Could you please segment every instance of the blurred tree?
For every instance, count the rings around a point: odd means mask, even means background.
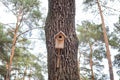
[[[37,57],[29,52],[29,51],[28,47],[27,48],[26,45],[28,46],[30,43],[30,41],[29,41],[25,38],[19,38],[17,42],[16,49],[15,48],[15,53],[12,66],[11,71],[11,78],[13,78],[17,80],[18,79],[25,79],[25,77],[34,78],[37,80],[41,80],[40,79],[44,80],[42,73],[42,71],[40,63],[36,62],[39,61],[38,57]],[[0,42],[0,61],[2,62],[0,66],[0,74],[4,79],[5,80],[6,80],[6,75],[8,67],[9,60],[10,56],[10,50],[12,43],[12,38],[13,34],[9,34],[11,33],[7,30],[7,32],[4,31],[5,28],[2,28],[5,26],[1,25],[0,26],[0,32],[3,32],[1,33],[0,34],[1,37]]]
[[[108,61],[109,68],[109,72],[110,78],[112,80],[114,80],[114,77],[112,63],[110,53],[109,47],[108,36],[107,36],[105,24],[103,14],[101,7],[100,2],[99,0],[85,0],[84,3],[85,4],[89,6],[93,6],[93,5],[97,4],[100,16],[101,17],[102,27],[104,38],[104,40],[106,48],[106,53]],[[105,2],[106,4],[106,1]]]
[[[83,20],[82,25],[78,25],[77,32],[78,30],[78,37],[80,42],[80,46],[78,47],[80,47],[81,55],[85,56],[84,57],[84,61],[85,60],[83,63],[83,65],[91,64],[90,65],[90,70],[87,69],[89,68],[87,68],[83,66],[83,68],[81,65],[81,75],[85,75],[82,73],[84,70],[89,73],[86,75],[91,77],[88,79],[96,80],[94,79],[98,79],[97,77],[101,75],[96,76],[98,75],[93,71],[93,64],[96,68],[95,71],[100,72],[101,72],[100,69],[101,71],[104,66],[102,65],[100,65],[101,60],[102,62],[103,55],[105,55],[104,50],[104,48],[102,44],[103,40],[103,35],[101,27],[101,25],[97,25],[88,21],[84,21]],[[91,70],[91,76],[90,74],[89,70],[90,72]]]
[[[11,31],[10,33],[13,40],[12,41],[12,45],[10,46],[11,48],[10,55],[10,59],[8,63],[7,62],[8,68],[7,73],[6,80],[10,80],[11,68],[12,70],[11,65],[12,67],[13,58],[15,54],[15,50],[17,43],[20,39],[25,40],[23,37],[24,37],[23,34],[24,34],[31,31],[31,30],[35,29],[39,29],[39,25],[38,21],[39,22],[41,18],[40,8],[39,10],[40,2],[37,0],[4,0],[2,1],[1,1],[4,5],[5,6],[7,7],[9,11],[11,11],[16,18],[16,23],[12,25],[11,26],[9,31]],[[24,26],[26,27],[23,27]],[[27,29],[29,30],[26,30]]]
[[[111,46],[118,51],[118,55],[117,53],[114,57],[114,65],[118,70],[117,69],[117,73],[120,77],[120,69],[119,71],[120,67],[120,33],[119,35],[120,31],[120,18],[119,16],[119,21],[114,24],[114,26],[115,26],[113,31],[110,35],[110,37],[109,41]]]

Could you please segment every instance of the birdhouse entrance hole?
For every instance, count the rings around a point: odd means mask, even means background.
[[[62,36],[59,36],[59,38],[62,38]]]

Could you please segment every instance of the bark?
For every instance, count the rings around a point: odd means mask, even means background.
[[[79,80],[78,67],[77,58],[78,44],[78,40],[75,31],[75,0],[48,0],[49,7],[48,16],[47,16],[45,28],[46,42],[48,57],[48,80]],[[60,49],[60,58],[59,67],[57,67],[57,59],[58,51],[59,50],[55,49],[55,43],[54,36],[60,31],[64,32],[67,37],[65,40],[64,49]]]
[[[4,80],[6,80],[6,74],[4,77]]]
[[[92,46],[89,42],[90,50],[90,68],[91,68],[92,80],[94,80],[94,76],[93,67],[92,54]]]
[[[97,3],[100,14],[101,19],[102,23],[102,27],[103,31],[104,39],[106,47],[106,53],[108,61],[109,69],[110,80],[114,80],[114,76],[113,71],[111,57],[110,52],[108,39],[105,26],[104,19],[102,12],[101,6],[100,5],[99,0],[97,0]]]

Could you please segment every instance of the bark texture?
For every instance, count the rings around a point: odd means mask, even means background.
[[[48,15],[46,21],[45,32],[46,38],[46,42],[48,57],[48,80],[81,80],[79,79],[78,68],[77,58],[78,44],[78,40],[75,31],[75,0],[48,0],[49,8]],[[67,37],[65,40],[64,49],[60,49],[60,58],[59,67],[57,67],[57,63],[58,53],[59,53],[58,49],[55,49],[55,43],[54,36],[60,31],[64,32]]]
[[[103,31],[104,39],[106,47],[106,53],[108,61],[109,69],[110,80],[114,80],[114,77],[112,64],[110,52],[108,39],[105,26],[104,19],[102,12],[101,6],[100,5],[99,0],[97,0],[97,3],[100,14],[101,19],[102,23],[102,27]]]

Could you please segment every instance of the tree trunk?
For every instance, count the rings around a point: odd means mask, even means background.
[[[45,29],[46,41],[47,50],[48,56],[48,80],[79,80],[78,67],[77,58],[78,44],[78,40],[75,31],[75,0],[48,0],[49,6],[48,16],[47,16]],[[55,34],[59,32],[60,31],[64,32],[67,37],[65,40],[64,49],[60,49],[60,58],[59,67],[57,67],[58,50],[56,49],[55,48],[55,42],[54,38]]]
[[[17,23],[16,25],[16,29],[15,29],[13,41],[11,50],[10,61],[8,65],[7,74],[7,75],[6,78],[7,76],[6,80],[10,80],[11,67],[13,58],[14,56],[15,47],[17,38],[18,27],[19,27]]]
[[[109,44],[107,35],[105,26],[104,19],[102,12],[101,6],[100,5],[99,0],[97,0],[97,3],[100,14],[101,19],[102,23],[102,27],[103,31],[104,39],[106,47],[106,53],[108,61],[109,69],[110,80],[114,80],[114,77],[112,65],[111,57],[109,48]]]
[[[90,68],[91,68],[92,80],[94,80],[94,76],[93,67],[92,54],[92,46],[89,42],[90,50]]]
[[[22,13],[21,9],[20,9],[17,17],[17,21],[16,26],[14,32],[14,37],[13,38],[11,51],[10,58],[10,62],[9,62],[7,71],[6,80],[10,80],[11,67],[13,59],[15,53],[16,43],[18,35],[17,35],[21,22],[23,16]]]
[[[6,68],[7,72],[5,78],[6,76],[5,80],[10,80],[10,72],[9,63],[7,61]]]

